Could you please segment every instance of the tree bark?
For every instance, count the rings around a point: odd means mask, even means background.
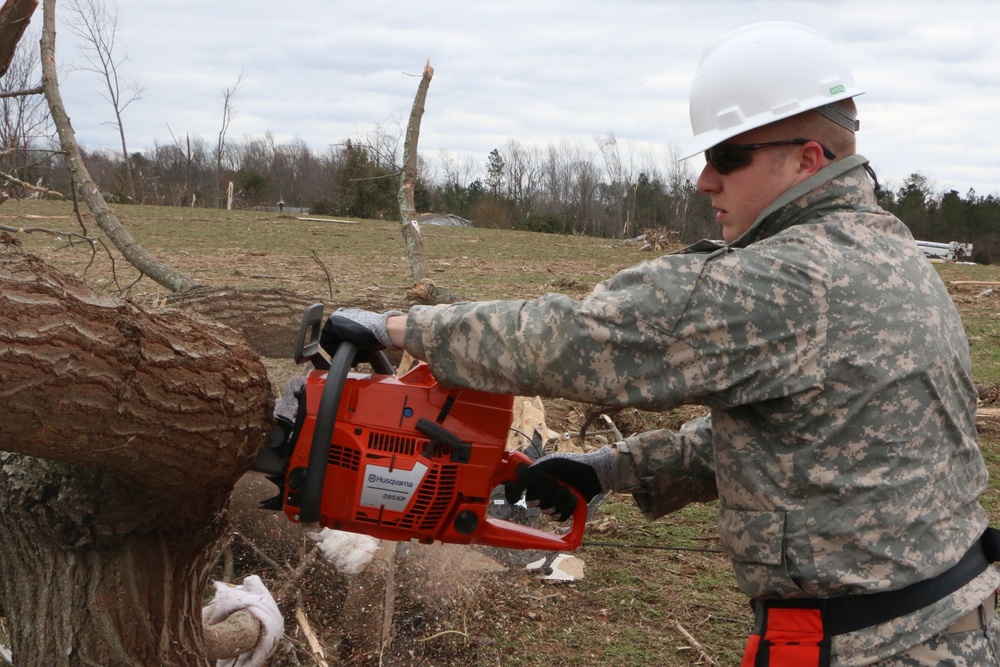
[[[259,358],[230,330],[176,313],[150,314],[91,291],[84,283],[63,275],[19,249],[12,236],[0,237],[0,399],[6,407],[0,430],[0,603],[9,619],[15,663],[29,665],[207,665],[201,621],[202,598],[216,551],[226,529],[225,511],[233,486],[263,444],[272,409],[271,387]]]
[[[285,359],[293,359],[298,330],[303,311],[318,300],[313,297],[308,297],[282,289],[241,290],[230,288],[216,288],[207,287],[193,289],[183,293],[171,295],[166,298],[167,305],[229,327],[240,333],[253,350],[262,357]],[[335,310],[336,304],[325,303],[328,312]]]
[[[55,0],[43,0],[43,26],[41,46],[43,89],[73,181],[77,198],[84,201],[94,216],[96,222],[126,259],[136,268],[170,291],[180,292],[194,287],[194,282],[183,274],[156,259],[141,247],[113,214],[90,175],[80,153],[71,124],[60,94],[55,63]]]

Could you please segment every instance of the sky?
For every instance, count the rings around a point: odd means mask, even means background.
[[[686,98],[703,48],[722,34],[746,24],[768,20],[794,21],[815,28],[841,47],[857,83],[868,92],[859,98],[858,152],[868,158],[884,184],[899,186],[914,171],[924,175],[938,192],[1000,194],[1000,3],[995,0],[549,0],[369,0],[365,2],[326,0],[120,0],[117,54],[129,56],[119,69],[120,77],[140,81],[145,94],[125,110],[124,122],[130,153],[191,134],[214,145],[222,123],[224,90],[243,80],[231,101],[235,112],[227,133],[231,141],[272,133],[278,144],[298,138],[317,151],[376,130],[403,133],[425,61],[434,67],[420,133],[420,153],[432,166],[441,154],[485,169],[487,153],[513,139],[523,146],[549,147],[565,141],[592,153],[600,165],[595,136],[615,135],[623,152],[666,160],[671,148],[683,147],[691,137]],[[67,0],[57,4],[57,57],[62,95],[80,143],[89,148],[121,148],[116,129],[106,123],[113,113],[94,74],[72,68],[81,64],[80,42],[68,28]],[[687,161],[695,175],[704,165],[700,156]],[[31,25],[40,29],[41,7]]]

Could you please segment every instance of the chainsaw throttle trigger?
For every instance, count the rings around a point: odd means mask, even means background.
[[[447,429],[440,425],[425,418],[420,418],[416,425],[416,429],[428,436],[430,440],[424,448],[422,453],[425,457],[430,458],[440,455],[442,446],[451,450],[451,461],[457,463],[469,463],[471,456],[472,445],[463,441]]]

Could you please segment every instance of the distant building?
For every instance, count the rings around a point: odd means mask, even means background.
[[[472,221],[453,214],[426,213],[415,216],[419,225],[470,227],[474,226]]]

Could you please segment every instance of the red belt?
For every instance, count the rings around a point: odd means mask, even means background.
[[[803,605],[796,607],[772,607],[763,609],[763,618],[758,617],[758,625],[763,627],[762,632],[751,634],[740,667],[824,667],[830,664],[830,636],[825,632],[821,609],[809,608]]]
[[[989,528],[955,566],[935,577],[901,589],[870,594],[825,599],[751,600],[756,618],[754,630],[747,643],[741,667],[824,667],[830,663],[830,642],[832,637],[883,623],[919,610],[956,591],[984,571],[989,563],[1000,559],[1000,531]]]

